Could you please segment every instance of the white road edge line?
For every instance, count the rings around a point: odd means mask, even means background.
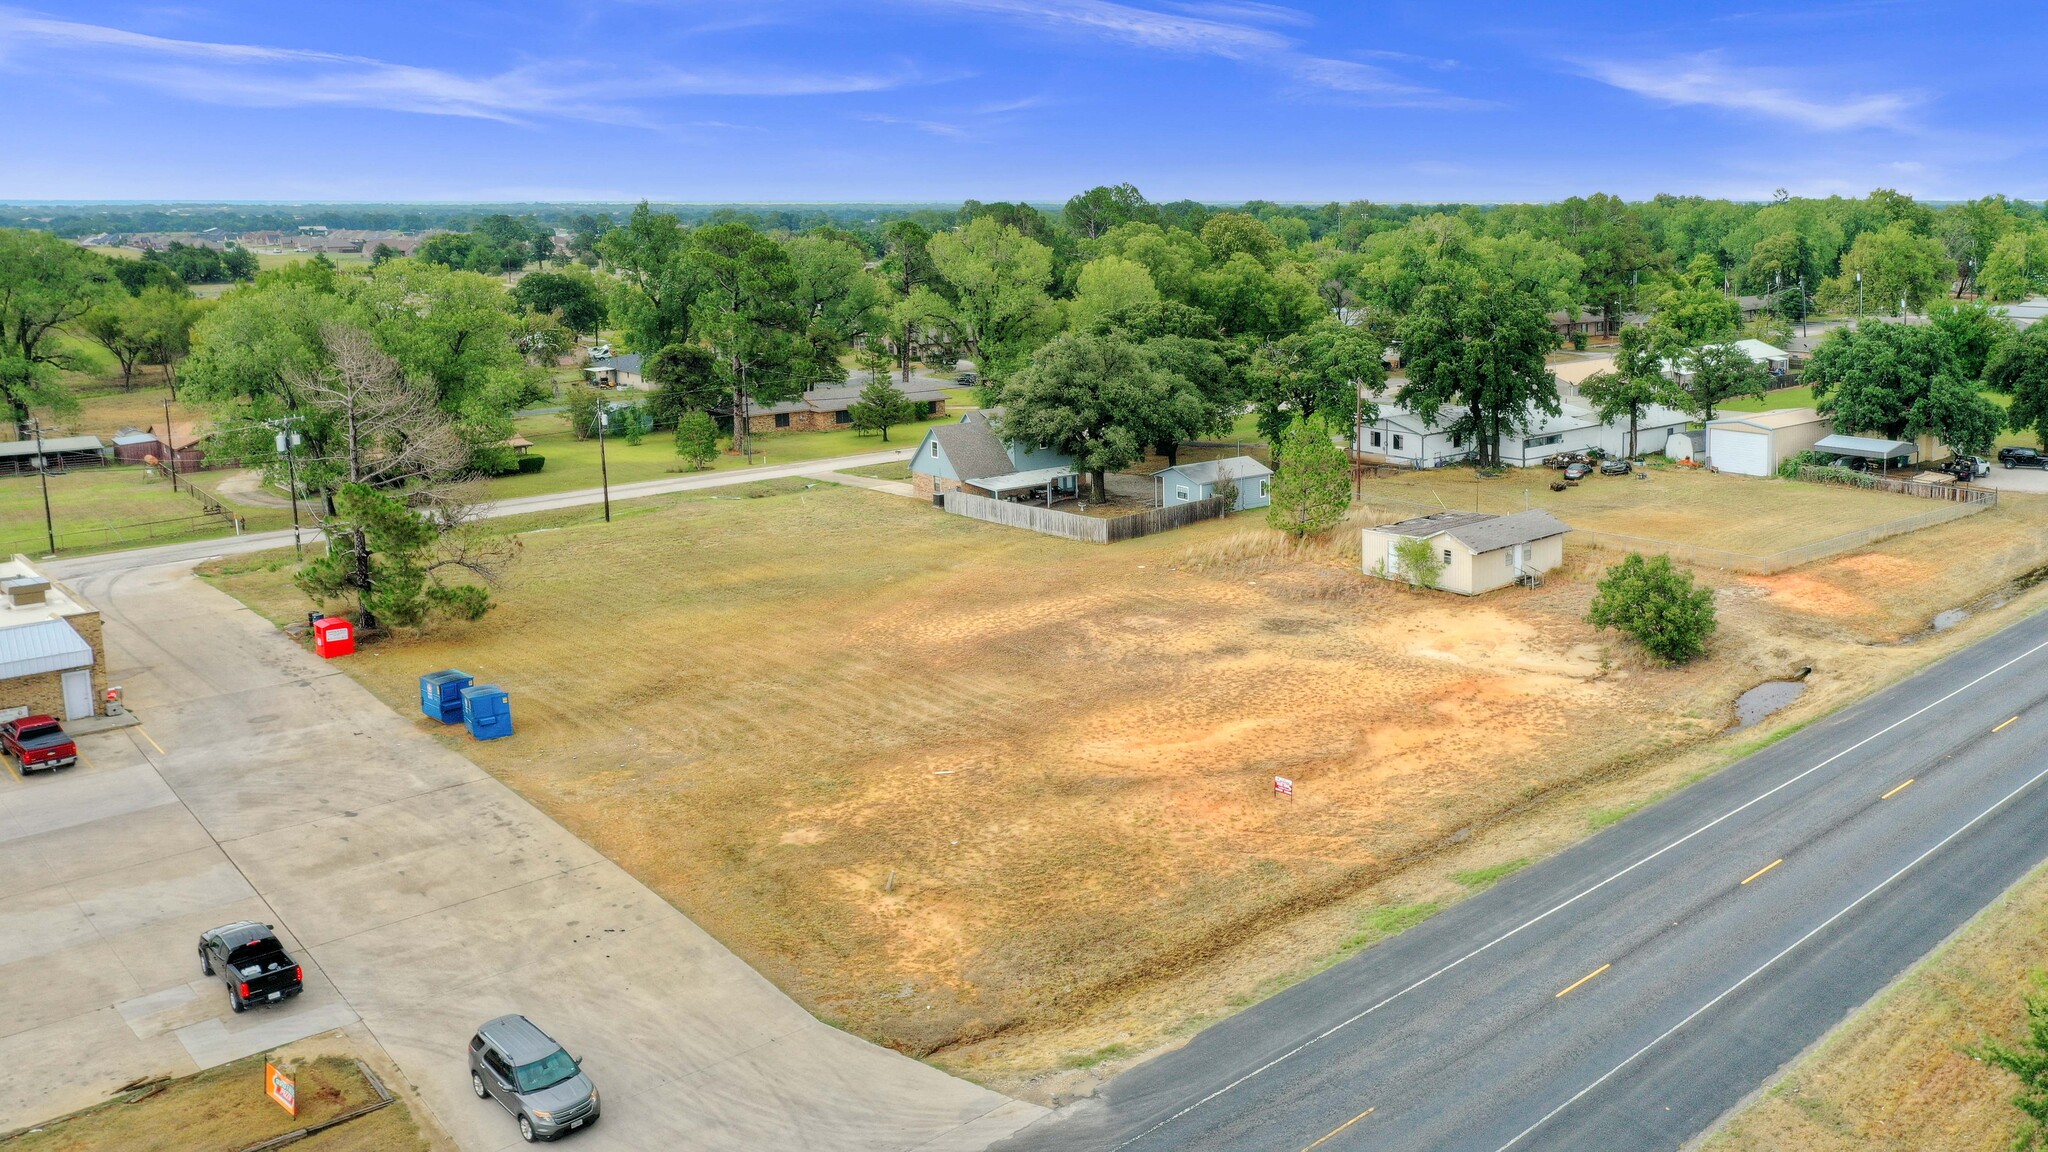
[[[2048,769],[2044,769],[1859,897],[1637,1051],[1500,1147],[1496,1152],[1506,1152],[1550,1120],[1613,1077],[1668,1038],[1736,992],[1783,958],[1854,910],[2036,783],[2048,777]]]
[[[1111,1147],[1112,1152],[1142,1140],[1399,999],[1658,858],[1816,772],[2048,647],[2048,641],[2044,641],[1860,740],[1590,886],[1466,954],[1309,1039],[1167,1117],[1138,1134]]]

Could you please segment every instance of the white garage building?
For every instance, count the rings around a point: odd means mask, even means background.
[[[1832,430],[1831,421],[1811,408],[1792,408],[1724,416],[1706,424],[1706,461],[1720,472],[1765,477],[1774,476],[1781,460],[1810,449]]]

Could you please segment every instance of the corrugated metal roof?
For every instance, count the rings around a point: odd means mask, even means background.
[[[1071,467],[1059,466],[1011,473],[990,477],[979,478],[972,481],[975,486],[996,493],[1038,489],[1061,478],[1076,475]]]
[[[39,622],[0,628],[0,680],[91,666],[95,656],[89,644],[65,620],[53,619]]]
[[[1913,442],[1838,434],[1832,434],[1821,438],[1813,445],[1816,451],[1831,451],[1844,455],[1873,459],[1884,459],[1914,455],[1918,450]]]
[[[69,437],[45,437],[40,443],[45,454],[91,451],[104,451],[106,445],[96,436],[73,436]],[[34,456],[37,450],[37,440],[28,440],[0,443],[0,456]]]
[[[1272,469],[1255,459],[1247,456],[1237,456],[1217,460],[1194,462],[1170,467],[1156,472],[1154,476],[1163,476],[1173,472],[1197,484],[1211,484],[1217,481],[1219,473],[1227,469],[1233,479],[1255,478],[1272,475]]]

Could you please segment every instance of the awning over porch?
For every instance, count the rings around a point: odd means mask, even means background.
[[[1867,459],[1885,460],[1916,455],[1917,449],[1913,442],[1837,434],[1831,434],[1815,441],[1814,450]]]
[[[972,480],[967,483],[999,496],[1010,492],[1040,490],[1063,479],[1072,478],[1076,475],[1070,467],[1061,466],[1011,473]]]

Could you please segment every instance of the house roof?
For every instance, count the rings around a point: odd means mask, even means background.
[[[1561,363],[1550,366],[1551,374],[1560,382],[1576,385],[1597,373],[1614,371],[1615,362],[1614,356],[1601,357]]]
[[[798,399],[770,405],[760,405],[748,400],[747,411],[749,415],[769,415],[802,411],[831,412],[849,409],[858,400],[865,385],[848,383],[816,386],[808,390]],[[942,388],[913,382],[909,387],[899,387],[907,399],[913,402],[944,401],[948,396]]]
[[[629,353],[606,358],[593,360],[585,370],[589,372],[605,371],[609,370],[637,374],[642,372],[643,355],[635,353]]]
[[[181,450],[199,445],[205,436],[194,423],[182,423],[174,421],[169,424],[171,438],[168,442],[172,450]],[[153,425],[146,430],[163,443],[163,434],[157,426]]]
[[[1832,434],[1819,439],[1814,446],[1815,451],[1830,451],[1843,455],[1872,459],[1885,459],[1916,454],[1917,448],[1913,442],[1839,434]]]
[[[1213,484],[1219,479],[1219,475],[1226,470],[1233,479],[1255,478],[1272,475],[1272,469],[1254,458],[1247,456],[1236,456],[1228,458],[1177,465],[1155,472],[1154,476],[1178,475],[1195,484]]]
[[[1495,516],[1454,527],[1447,534],[1458,540],[1477,554],[1565,534],[1570,527],[1546,510],[1535,509],[1504,516]]]
[[[94,663],[94,654],[90,646],[69,623],[61,619],[46,620],[0,628],[0,679],[5,679],[90,666]]]
[[[1375,531],[1419,538],[1428,538],[1442,533],[1450,529],[1493,518],[1494,514],[1457,511],[1444,511],[1380,526]]]
[[[1787,408],[1720,417],[1709,423],[1708,427],[1735,425],[1746,425],[1766,429],[1776,429],[1796,427],[1821,421],[1825,419],[1813,408]]]
[[[927,434],[950,464],[959,480],[969,481],[1004,475],[1011,472],[1014,466],[1003,444],[986,421],[941,425],[931,428]]]
[[[995,493],[1039,489],[1056,480],[1076,474],[1071,466],[1057,466],[979,478],[972,481],[976,486]]]
[[[1745,338],[1734,341],[1734,346],[1741,350],[1758,362],[1764,362],[1787,359],[1788,354],[1785,350],[1756,339]]]
[[[90,451],[103,451],[106,445],[96,436],[72,436],[68,437],[46,437],[40,440],[44,454]],[[32,439],[0,443],[0,457],[22,456],[29,457],[36,455],[38,442]]]

